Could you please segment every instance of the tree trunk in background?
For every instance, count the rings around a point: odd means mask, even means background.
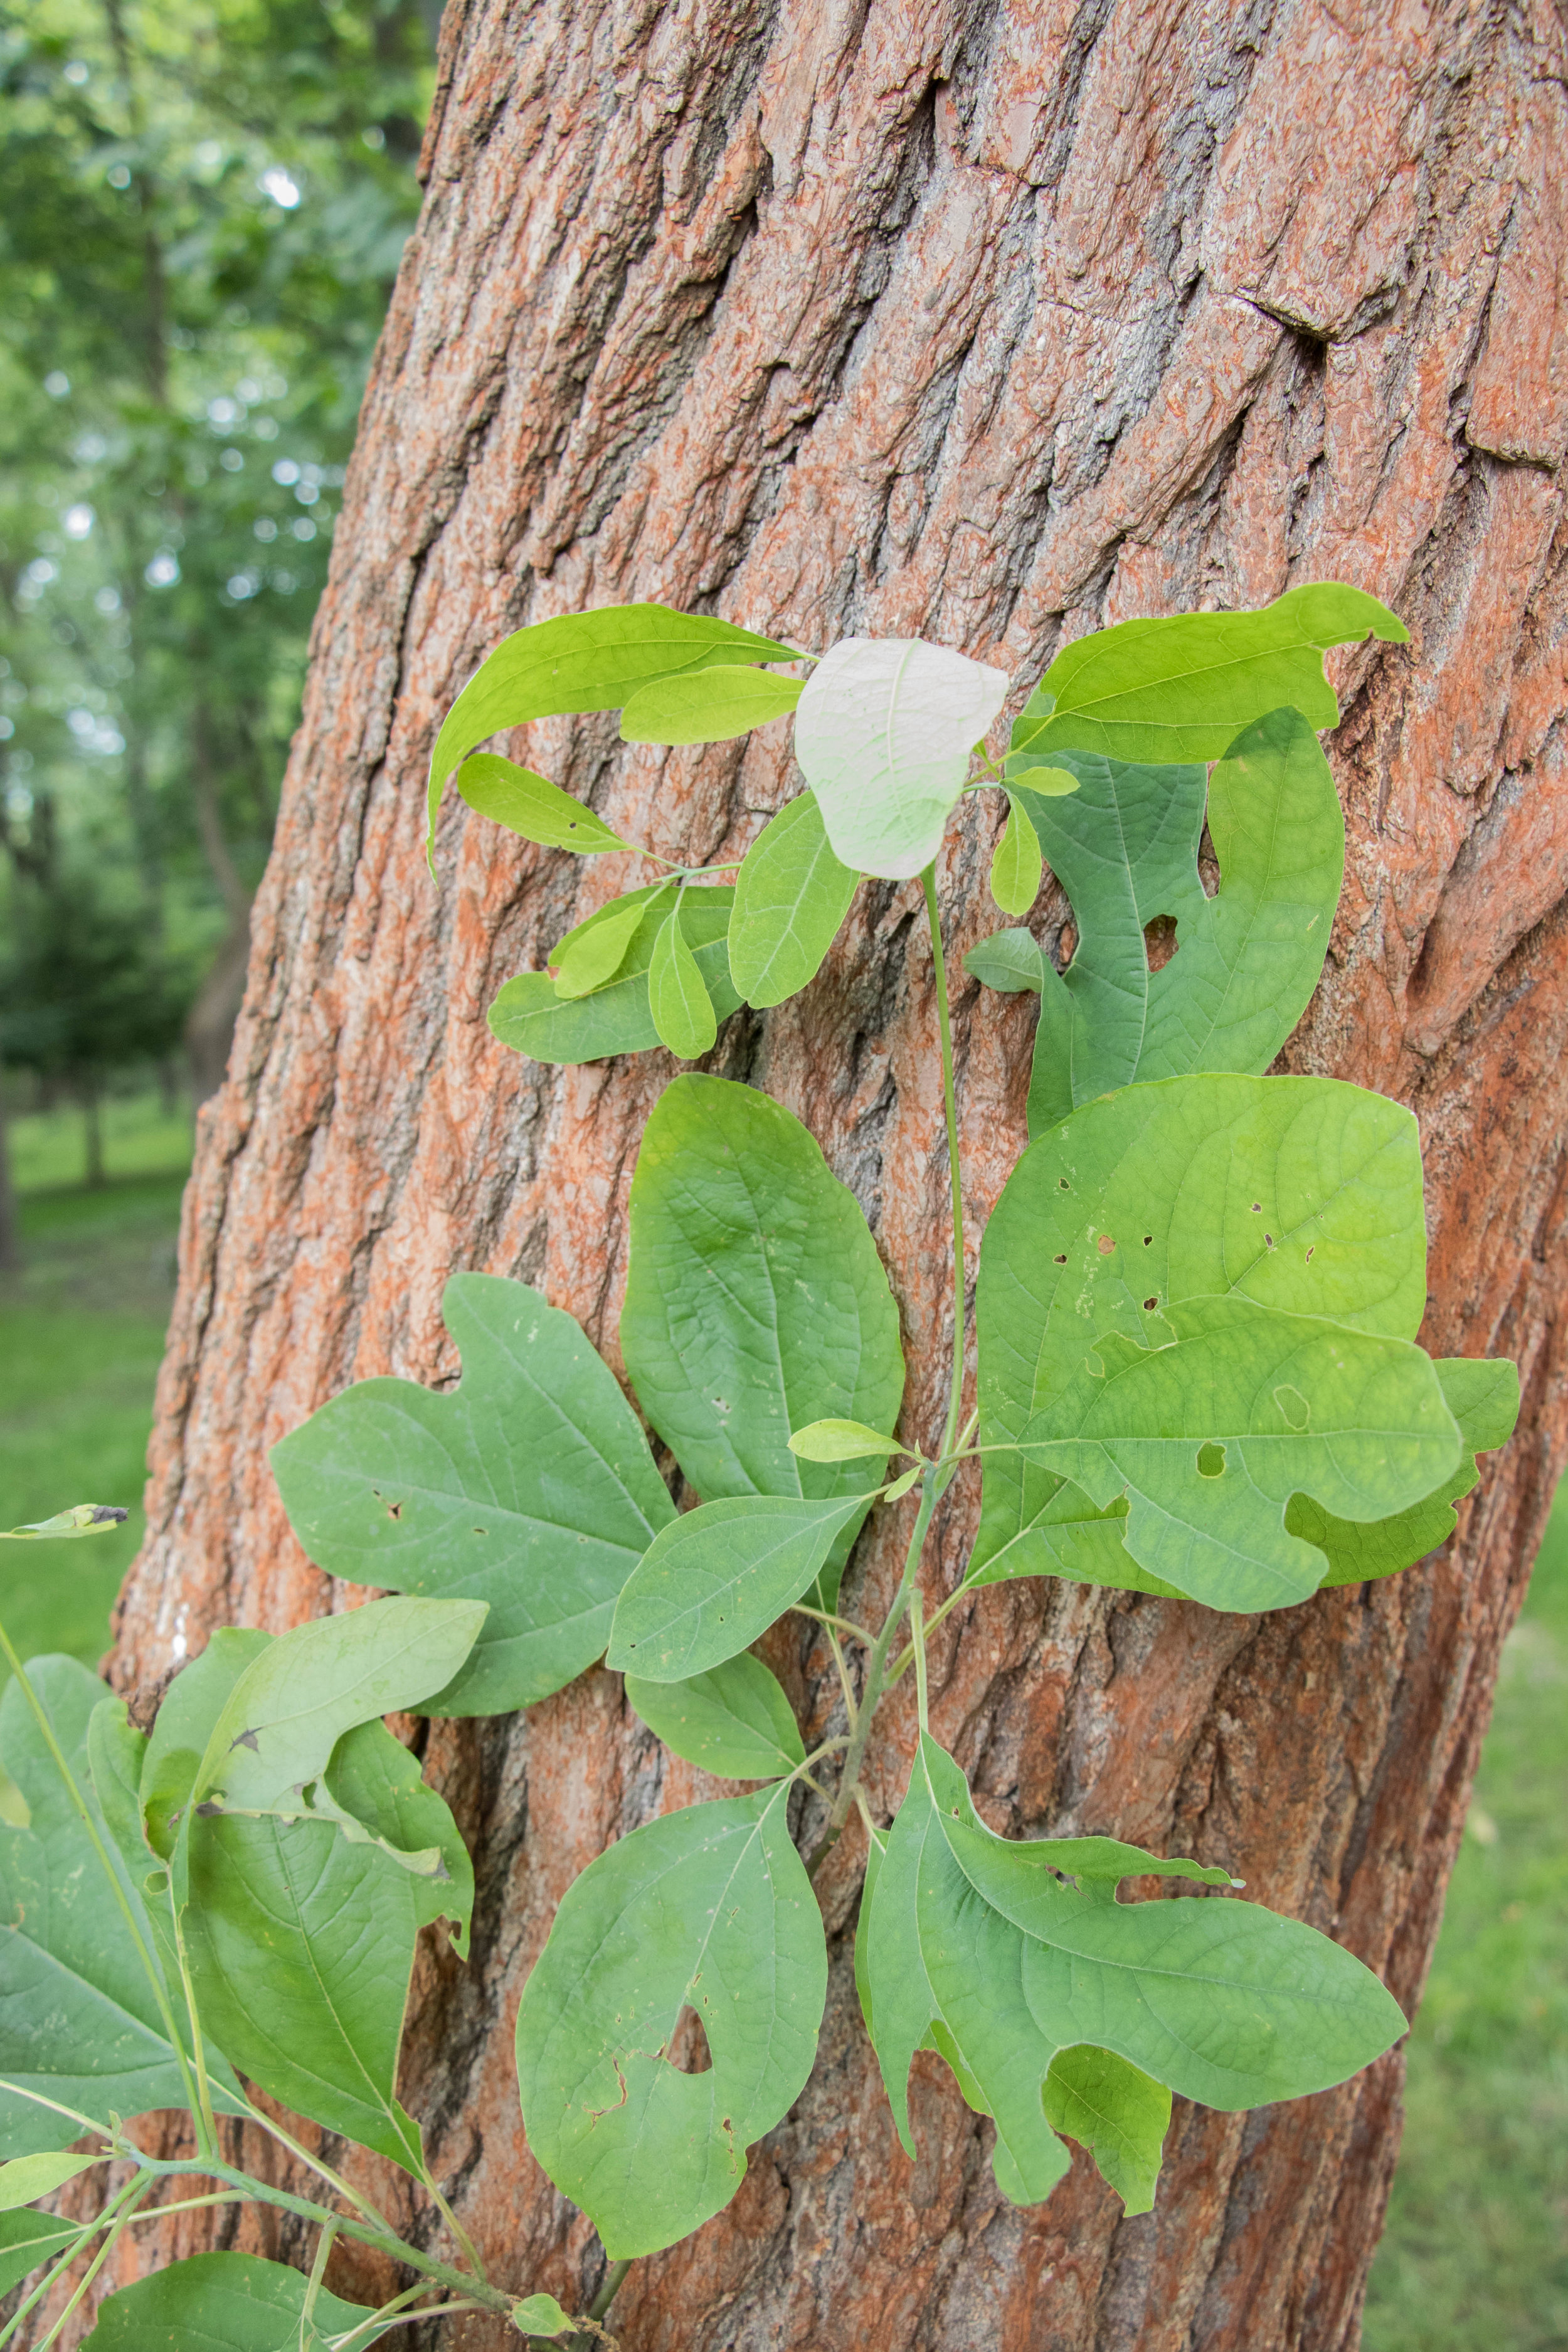
[[[622,877],[518,844],[448,803],[434,886],[422,859],[426,757],[446,703],[507,630],[582,604],[654,595],[822,646],[847,631],[937,637],[1033,680],[1064,640],[1109,620],[1203,604],[1258,605],[1299,580],[1346,578],[1398,606],[1414,643],[1339,658],[1345,720],[1331,748],[1350,825],[1348,880],[1322,988],[1283,1061],[1388,1090],[1415,1108],[1428,1153],[1434,1350],[1521,1359],[1525,1418],[1440,1555],[1409,1575],[1257,1620],[1039,1580],[983,1591],[941,1637],[932,1713],[1000,1823],[1032,1833],[1095,1831],[1228,1862],[1257,1896],[1331,1931],[1417,2002],[1494,1681],[1568,1437],[1561,1309],[1568,1250],[1568,755],[1564,747],[1564,45],[1550,10],[1109,0],[785,0],[769,11],[727,0],[473,0],[447,10],[423,222],[408,249],[363,419],[227,1084],[204,1113],[153,1457],[148,1538],[122,1602],[119,1679],[148,1685],[229,1620],[275,1627],[344,1604],[293,1545],[267,1469],[267,1446],[349,1381],[380,1371],[450,1380],[440,1289],[456,1267],[525,1276],[615,1351],[630,1171],[668,1057],[552,1074],[492,1042],[487,1003]],[[1158,2211],[1130,2222],[1082,2158],[1045,2209],[1016,2212],[993,2187],[989,2137],[934,2062],[918,2062],[919,2163],[901,2156],[853,2003],[849,1946],[862,1855],[852,1832],[822,1880],[835,1964],[819,2066],[723,2218],[631,2275],[614,2314],[626,2352],[1336,2347],[1351,2345],[1398,2142],[1400,2055],[1336,2093],[1238,2118],[1178,2106]],[[601,1670],[519,1718],[432,1728],[428,1761],[475,1846],[482,1894],[471,1966],[423,1961],[404,2085],[468,2223],[506,2280],[581,2304],[600,2275],[597,2241],[533,2166],[518,2124],[510,2023],[560,1895],[606,1840],[711,1784],[656,1751]],[[936,1426],[947,1295],[940,1088],[926,957],[905,958],[918,889],[871,886],[804,998],[729,1024],[707,1066],[762,1085],[805,1118],[866,1204],[900,1297],[912,1366],[907,1429]],[[671,853],[733,856],[795,784],[773,750],[623,751],[612,718],[531,730],[531,760]],[[975,1235],[1023,1140],[1030,1010],[961,984],[956,1021]],[[984,884],[996,811],[970,803],[941,863],[945,921],[957,951],[996,923]],[[961,1480],[940,1524],[943,1577],[959,1577],[977,1497]],[[909,1743],[895,1717],[872,1801],[891,1810]],[[803,1645],[794,1695],[827,1706],[825,1655]],[[462,2321],[442,2344],[500,2347],[493,2326]],[[857,1570],[885,1597],[894,1563],[874,1546]]]
[[[187,1013],[184,1031],[195,1103],[199,1106],[217,1091],[225,1077],[236,1023],[245,993],[250,943],[251,900],[224,835],[211,715],[200,701],[191,714],[190,739],[193,794],[199,837],[227,914],[227,927]]]

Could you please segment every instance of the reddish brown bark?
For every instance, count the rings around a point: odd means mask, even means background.
[[[1120,615],[1267,600],[1298,579],[1349,578],[1402,610],[1413,645],[1339,660],[1346,718],[1332,749],[1351,826],[1348,883],[1324,983],[1286,1059],[1390,1090],[1416,1108],[1428,1150],[1434,1349],[1521,1359],[1526,1415],[1441,1556],[1405,1577],[1256,1621],[1040,1582],[986,1591],[942,1633],[937,1715],[999,1826],[1103,1831],[1228,1862],[1258,1895],[1336,1933],[1416,2002],[1494,1677],[1563,1451],[1568,950],[1563,457],[1568,435],[1563,31],[1550,10],[1174,0],[868,0],[870,4],[473,0],[447,11],[424,219],[409,248],[366,405],[227,1086],[204,1116],[154,1446],[149,1540],[126,1588],[117,1673],[146,1682],[228,1620],[274,1626],[342,1603],[291,1542],[266,1465],[267,1444],[355,1376],[450,1376],[439,1290],[456,1266],[523,1275],[579,1315],[614,1359],[629,1171],[667,1058],[552,1075],[500,1050],[484,1026],[489,997],[622,877],[514,845],[449,806],[433,887],[421,863],[424,762],[442,708],[510,627],[587,603],[657,594],[821,646],[847,629],[935,635],[1032,679],[1064,638]],[[632,2275],[616,2314],[632,2352],[774,2347],[1172,2352],[1351,2346],[1398,2140],[1399,2056],[1338,2093],[1240,2119],[1181,2111],[1157,2212],[1130,2222],[1083,2162],[1040,2211],[999,2202],[981,2125],[921,2060],[918,2164],[901,2157],[854,2011],[847,1957],[860,1855],[848,1838],[825,1879],[835,1968],[819,2067],[724,2218]],[[433,1730],[429,1759],[475,1844],[484,1894],[472,1967],[425,1963],[405,2080],[468,2221],[509,2281],[580,2300],[598,2274],[592,2234],[531,2164],[516,2116],[510,2024],[558,1897],[604,1842],[698,1785],[657,1755],[602,1671],[521,1718]],[[908,889],[864,888],[826,972],[795,1004],[729,1024],[710,1066],[759,1082],[805,1117],[867,1205],[900,1292],[912,1362],[908,1428],[933,1425],[949,1314],[932,1007]],[[531,759],[667,849],[737,851],[792,784],[769,750],[628,753],[592,720],[532,730]],[[974,1234],[1021,1142],[1029,1012],[967,989],[958,1008]],[[945,915],[960,948],[984,928],[989,813],[971,808],[942,861]],[[960,1485],[942,1529],[942,1576],[958,1575],[975,1499]],[[909,1727],[894,1712],[874,1780],[895,1800]],[[796,1697],[826,1708],[821,1654],[790,1653]],[[489,2325],[456,2323],[447,2342],[500,2345]],[[889,1556],[862,1561],[874,1607]]]

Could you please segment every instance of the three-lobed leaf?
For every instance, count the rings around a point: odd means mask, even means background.
[[[604,1652],[616,1601],[635,1563],[675,1513],[639,1424],[610,1371],[573,1319],[524,1285],[498,1276],[458,1275],[448,1280],[442,1306],[464,1367],[458,1385],[440,1393],[394,1378],[363,1381],[331,1402],[272,1450],[271,1463],[290,1522],[309,1554],[329,1573],[380,1587],[487,1602],[489,1614],[466,1664],[430,1701],[431,1712],[476,1715],[510,1711],[563,1687]]]
[[[795,1715],[777,1679],[759,1659],[743,1651],[705,1673],[673,1683],[655,1682],[629,1674],[626,1680],[626,1700],[673,1753],[719,1777],[744,1780],[776,1780],[805,1762],[805,1753]]]
[[[858,882],[858,874],[837,858],[830,846],[816,795],[806,791],[773,816],[745,856],[739,869],[729,940],[730,967],[735,986],[746,1003],[760,1008],[778,1004],[805,987],[818,971],[841,926]]]
[[[510,635],[489,655],[450,707],[433,748],[427,799],[431,843],[443,787],[453,769],[490,735],[539,718],[622,709],[639,689],[657,679],[719,666],[799,659],[798,650],[708,616],[685,614],[654,604],[637,604],[560,615]]]
[[[751,1645],[816,1581],[843,1528],[863,1517],[870,1497],[854,1494],[821,1501],[797,1496],[741,1496],[704,1504],[661,1530],[627,1580],[617,1602],[605,1664],[655,1682],[672,1683],[703,1673]]]
[[[972,752],[999,712],[1009,684],[1006,674],[947,648],[915,641],[848,638],[833,646],[807,680],[795,715],[795,758],[814,793],[833,852],[846,867],[898,880],[915,877],[934,856],[968,774]]]
[[[457,773],[457,788],[461,798],[477,813],[533,843],[583,856],[629,848],[596,814],[550,781],[497,754],[479,754],[466,760]]]
[[[753,1795],[695,1805],[632,1831],[586,1868],[563,1897],[543,1952],[525,1985],[516,2024],[521,2113],[531,2151],[558,2188],[589,2214],[612,2261],[655,2252],[693,2231],[731,2200],[746,2172],[746,2149],[784,2117],[810,2074],[826,1991],[826,1953],[820,1911],[786,1825],[786,1783]],[[669,2053],[686,2005],[700,2018],[712,2062],[700,2074],[679,2071]]]
[[[853,1465],[803,1463],[789,1448],[790,1433],[820,1419],[851,1418],[885,1430],[896,1426],[904,1381],[897,1309],[859,1202],[829,1171],[820,1149],[798,1119],[753,1087],[689,1074],[665,1089],[645,1129],[630,1195],[630,1262],[619,1334],[626,1362],[644,1412],[704,1501],[752,1495],[827,1501],[861,1494],[877,1480]],[[862,1500],[828,1556],[831,1583],[867,1507]]]
[[[500,1042],[544,1064],[574,1066],[648,1049],[660,1042],[650,1004],[649,972],[655,943],[664,919],[663,885],[626,896],[641,901],[642,914],[611,978],[581,997],[563,999],[548,972],[524,972],[503,985],[490,1007],[488,1024]],[[719,1022],[736,1010],[742,1000],[731,975],[726,941],[736,894],[732,887],[716,886],[684,890],[683,930]]]

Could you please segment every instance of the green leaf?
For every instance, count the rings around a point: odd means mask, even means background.
[[[1458,1524],[1452,1504],[1473,1488],[1479,1479],[1478,1454],[1502,1445],[1511,1434],[1520,1407],[1518,1367],[1507,1360],[1436,1359],[1436,1371],[1459,1429],[1462,1451],[1457,1470],[1431,1495],[1403,1513],[1369,1524],[1334,1517],[1306,1495],[1293,1496],[1286,1516],[1287,1531],[1311,1543],[1327,1556],[1329,1566],[1322,1586],[1341,1586],[1387,1576],[1415,1563],[1447,1541]]]
[[[56,2152],[40,2152],[0,2163],[0,2212],[11,2212],[51,2194],[100,2159],[96,2154],[82,2155]]]
[[[342,1616],[300,1624],[269,1643],[243,1668],[213,1727],[191,1793],[195,1803],[232,1812],[277,1812],[288,1818],[301,1790],[324,1773],[342,1735],[392,1712],[415,1707],[450,1683],[467,1657],[488,1612],[488,1604],[472,1599],[395,1599],[374,1601]]]
[[[889,1454],[907,1454],[910,1450],[900,1445],[896,1440],[853,1420],[829,1419],[818,1421],[791,1434],[788,1443],[790,1452],[802,1459],[816,1463],[836,1463],[873,1457],[885,1462]]]
[[[759,668],[718,664],[696,673],[663,678],[639,688],[624,708],[620,732],[624,741],[675,746],[700,744],[734,739],[794,710],[801,698],[802,683]]]
[[[502,641],[466,686],[447,713],[434,747],[427,798],[431,840],[444,783],[455,766],[491,734],[539,718],[622,708],[640,688],[661,677],[746,661],[791,661],[802,658],[797,650],[707,616],[681,614],[656,604],[641,604],[563,615],[522,629]]]
[[[821,1418],[854,1418],[876,1428],[896,1427],[904,1382],[897,1309],[858,1202],[830,1172],[816,1143],[795,1118],[755,1089],[707,1076],[682,1075],[663,1093],[645,1130],[630,1196],[630,1259],[619,1340],[643,1410],[705,1501],[752,1494],[827,1500],[852,1495],[870,1482],[851,1465],[803,1464],[788,1448],[790,1433]],[[850,1518],[829,1562],[832,1588],[859,1522]]]
[[[330,1574],[378,1587],[484,1601],[490,1610],[477,1643],[454,1680],[430,1700],[430,1711],[468,1716],[508,1712],[561,1689],[603,1654],[616,1598],[636,1561],[675,1513],[636,1417],[610,1372],[572,1318],[525,1285],[497,1276],[457,1275],[448,1281],[442,1306],[462,1357],[462,1381],[439,1393],[397,1379],[376,1379],[352,1387],[272,1449],[271,1462],[292,1528],[310,1557]]]
[[[660,1043],[650,1008],[648,971],[663,916],[651,905],[658,891],[650,889],[644,901],[645,912],[614,978],[584,998],[563,1001],[547,973],[525,973],[504,984],[489,1010],[489,1027],[500,1042],[542,1063],[574,1066],[651,1048]],[[729,1017],[742,1001],[731,979],[726,940],[735,893],[730,887],[687,888],[682,927],[719,1021]]]
[[[1332,728],[1340,716],[1322,668],[1324,649],[1371,636],[1390,644],[1409,642],[1404,625],[1376,599],[1347,585],[1321,582],[1293,589],[1259,612],[1203,613],[1127,622],[1074,641],[1057,656],[1015,732],[1013,749],[1037,760],[1074,749],[1129,761],[1205,761],[1218,759],[1239,730],[1268,712],[1291,705],[1316,729]]]
[[[318,2288],[311,2323],[302,2324],[309,2282],[302,2272],[251,2254],[227,2252],[201,2254],[171,2263],[104,2299],[83,2352],[321,2352],[333,2340],[363,2327],[367,2332],[355,2337],[355,2350],[381,2339],[390,2326],[367,2326],[373,2312]]]
[[[684,936],[682,908],[687,893],[681,891],[655,939],[648,976],[650,1011],[661,1042],[681,1059],[694,1060],[711,1049],[717,1035],[716,1014],[693,953]]]
[[[984,985],[1000,992],[1040,992],[1044,984],[1042,950],[1029,931],[1023,928],[1010,928],[984,938],[966,952],[963,961],[965,971]]]
[[[26,2210],[0,2214],[0,2297],[7,2294],[34,2271],[57,2259],[82,2231],[82,2225],[46,2213]]]
[[[1230,2112],[1301,2095],[1345,2080],[1406,2030],[1399,2006],[1361,1962],[1309,1927],[1238,1900],[1120,1903],[1109,1880],[1066,1886],[1059,1876],[1060,1841],[1004,1841],[984,1827],[953,1760],[925,1736],[877,1878],[867,1934],[866,1967],[878,2054],[904,2147],[914,2154],[906,2095],[910,2062],[926,2038],[957,2056],[997,2121],[996,2179],[1020,2203],[1046,2196],[1068,2163],[1052,2124],[1087,2138],[1128,2203],[1152,2190],[1157,2155],[1155,2095],[1122,2075],[1101,2117],[1086,2117],[1068,2102],[1097,2080],[1102,2098],[1116,2074],[1075,2054],[1048,2088],[1058,2053],[1088,2044],[1181,2094]],[[1133,1875],[1162,1866],[1135,1849],[1121,1848]]]
[[[13,1679],[0,1698],[0,1761],[19,1787],[31,1816],[25,1829],[0,1822],[0,1916],[7,1924],[5,2001],[0,2006],[0,2076],[19,2088],[0,2092],[0,2157],[16,2157],[69,2145],[83,2126],[23,2095],[29,2090],[104,2125],[113,2111],[124,2118],[185,2105],[184,2084],[146,1971],[105,1872],[32,1716],[20,1684]],[[87,1746],[89,1719],[107,1695],[104,1685],[73,1659],[36,1658],[26,1668],[79,1785],[92,1802]],[[153,1942],[138,1876],[122,1874],[120,1889],[149,1948]],[[238,2108],[238,2086],[226,2063],[213,2053],[216,2104],[226,2113]]]
[[[1324,1556],[1283,1525],[1291,1495],[1303,1490],[1342,1518],[1376,1519],[1417,1502],[1455,1468],[1460,1442],[1430,1359],[1415,1345],[1227,1297],[1188,1299],[1165,1310],[1178,1344],[1143,1349],[1116,1332],[1098,1337],[1094,1357],[1072,1389],[1026,1426],[1019,1442],[1031,1460],[1074,1481],[1100,1509],[1125,1495],[1130,1507],[1122,1540],[1144,1570],[1212,1607],[1242,1612],[1288,1605],[1317,1589]]]
[[[664,884],[628,893],[609,901],[565,936],[552,952],[551,964],[556,997],[567,1003],[604,988],[620,974],[629,957],[633,941],[646,922],[653,922],[656,946],[675,898],[673,885]]]
[[[826,1958],[821,1913],[785,1824],[786,1786],[689,1808],[639,1827],[592,1863],[565,1894],[544,1950],[524,1988],[517,2023],[517,2054],[522,2116],[531,2151],[558,2188],[590,2216],[612,2261],[654,2252],[689,2233],[730,2201],[746,2172],[746,2149],[784,2117],[811,2070],[826,1997]],[[666,2054],[688,2002],[702,2021],[713,2063],[697,2075],[679,2072]]]
[[[1005,672],[971,660],[948,648],[913,641],[848,638],[833,646],[806,681],[796,713],[795,741],[797,761],[816,796],[835,856],[858,871],[901,880],[914,877],[933,858],[968,774],[973,748],[984,735],[1003,705],[1009,681]]]
[[[1141,1085],[1087,1105],[1028,1147],[1005,1186],[983,1239],[977,1295],[981,1444],[1005,1445],[1082,1381],[1087,1357],[1106,1332],[1153,1347],[1171,1337],[1164,1311],[1174,1301],[1225,1293],[1398,1339],[1414,1337],[1426,1306],[1426,1241],[1418,1135],[1411,1114],[1383,1097],[1331,1079],[1216,1075]],[[1085,1493],[1015,1454],[985,1456],[983,1518],[970,1572],[983,1580],[1036,1573],[1156,1591],[1173,1588],[1141,1571],[1123,1545],[1124,1516],[1099,1513]]]
[[[512,2306],[510,2315],[513,2325],[520,2332],[552,2338],[571,2331],[575,2325],[553,2297],[546,2294],[538,2294],[526,2298]]]
[[[660,1683],[628,1675],[625,1688],[631,1706],[674,1753],[717,1776],[742,1780],[774,1780],[805,1761],[805,1750],[795,1716],[781,1685],[760,1660],[743,1651],[707,1673],[675,1683]]]
[[[744,1002],[760,1008],[781,1003],[805,987],[818,971],[844,920],[860,877],[852,868],[840,863],[829,845],[816,796],[808,791],[785,805],[769,822],[747,853],[739,870],[729,944],[731,972]]]
[[[698,1507],[661,1531],[634,1570],[617,1602],[606,1659],[607,1666],[660,1683],[681,1681],[723,1663],[760,1637],[816,1579],[842,1528],[863,1517],[868,1497],[855,1495],[826,1501],[752,1496],[725,1498]]]
[[[1075,2139],[1089,2150],[1101,2175],[1120,2196],[1129,2215],[1152,2210],[1172,2105],[1170,2091],[1114,2053],[1081,2045],[1056,2053],[1044,2083],[1044,2107],[1047,2121],[1059,2135]]]
[[[1344,824],[1331,775],[1310,726],[1295,711],[1271,712],[1237,737],[1207,782],[1207,821],[1222,875],[1218,896],[1206,896],[1196,868],[1206,802],[1200,767],[1125,767],[1092,755],[1069,754],[1083,783],[1076,800],[1045,802],[1019,790],[1052,866],[1071,899],[1080,938],[1064,977],[1044,961],[1042,1010],[1029,1098],[1031,1134],[1110,1087],[1200,1070],[1264,1070],[1308,1004],[1324,959],[1342,877]],[[1156,972],[1149,969],[1143,927],[1160,916],[1176,919],[1176,953]]]
[[[0,1539],[31,1539],[84,1537],[106,1531],[125,1522],[130,1513],[123,1507],[87,1504],[73,1507],[42,1522],[26,1524],[9,1530],[0,1530]]]
[[[1036,794],[1047,797],[1059,797],[1078,792],[1080,788],[1079,777],[1069,770],[1059,767],[1023,766],[1012,778],[1013,783]]]
[[[497,754],[478,754],[465,761],[458,772],[457,788],[464,802],[478,813],[534,844],[583,855],[630,848],[596,814],[550,781]]]
[[[1041,887],[1043,863],[1038,839],[1022,801],[1009,793],[1007,823],[994,855],[989,877],[992,898],[1004,912],[1018,916],[1028,913]]]

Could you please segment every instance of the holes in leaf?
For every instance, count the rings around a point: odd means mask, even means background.
[[[387,1507],[387,1516],[394,1521],[400,1520],[403,1514],[404,1504],[400,1501],[392,1504]]]
[[[1146,1234],[1143,1237],[1143,1245],[1146,1247],[1152,1245],[1153,1236]]]
[[[1068,1263],[1067,1255],[1064,1253],[1056,1255],[1054,1262],[1058,1265],[1065,1265]]]
[[[1154,918],[1142,928],[1148,970],[1152,972],[1162,970],[1178,952],[1177,925],[1175,917],[1165,915]]]
[[[682,2008],[666,2053],[668,2063],[679,2072],[698,2076],[712,2069],[712,2056],[700,2016],[689,2003]]]
[[[1068,1180],[1063,1176],[1058,1179],[1058,1189],[1065,1191],[1070,1191],[1070,1186]]]
[[[1116,1245],[1113,1238],[1108,1234],[1101,1234],[1097,1244],[1099,1254],[1103,1256],[1108,1256],[1114,1252]]]
[[[1143,1306],[1145,1311],[1152,1311],[1158,1307],[1158,1297],[1157,1293],[1144,1299]]]
[[[1226,1465],[1226,1450],[1223,1444],[1208,1442],[1200,1448],[1196,1457],[1196,1466],[1199,1475],[1205,1478],[1215,1479],[1224,1475]]]
[[[1251,1205],[1252,1213],[1261,1213],[1262,1208],[1262,1202],[1255,1201]]]
[[[1311,1244],[1307,1248],[1305,1255],[1305,1262],[1310,1264],[1314,1254],[1315,1244]]]
[[[1310,1417],[1310,1406],[1301,1392],[1289,1383],[1283,1383],[1273,1390],[1274,1400],[1285,1421],[1291,1429],[1299,1433],[1307,1430]]]

